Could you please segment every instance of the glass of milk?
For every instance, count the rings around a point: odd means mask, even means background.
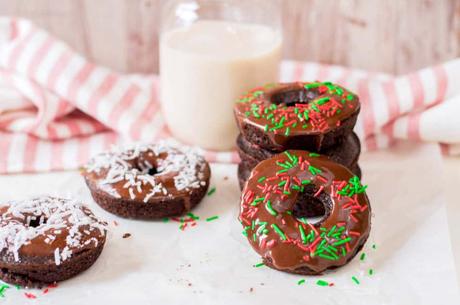
[[[237,98],[253,87],[277,81],[278,77],[282,41],[281,24],[281,6],[279,0],[185,0],[177,1],[171,0],[163,5],[161,17],[160,52],[161,104],[166,122],[174,137],[183,142],[212,150],[231,150],[234,146],[238,131],[233,116],[233,106]]]

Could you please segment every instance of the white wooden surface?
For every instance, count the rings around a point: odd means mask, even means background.
[[[401,73],[456,57],[460,54],[460,0],[283,0],[285,35],[284,57],[293,59],[321,61],[327,63],[335,63],[384,72]],[[156,72],[158,68],[157,34],[160,4],[168,0],[0,0],[0,15],[13,15],[29,18],[65,40],[75,48],[97,62],[114,68],[120,71]]]

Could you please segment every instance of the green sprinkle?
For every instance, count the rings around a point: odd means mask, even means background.
[[[216,192],[216,187],[212,187],[207,194],[209,196]]]
[[[304,284],[305,283],[305,279],[302,279],[298,281],[297,284],[300,285]]]
[[[292,168],[288,165],[284,163],[278,162],[277,160],[276,164],[279,165],[279,166],[285,168],[283,169],[288,169]]]
[[[306,180],[302,180],[301,183],[302,185],[306,185],[311,183],[311,180],[310,180],[304,179]]]
[[[373,275],[374,272],[373,269],[370,269],[369,268],[368,273],[370,276]]]
[[[362,262],[365,258],[366,254],[363,252],[360,257],[360,259]]]
[[[326,281],[322,280],[318,280],[316,283],[317,285],[322,286],[327,286],[330,284]]]
[[[169,218],[167,217],[163,218],[162,221],[166,223],[167,222],[169,221]]]
[[[260,267],[261,267],[265,265],[262,261],[261,263],[258,263],[253,266],[257,268]]]
[[[373,243],[372,248],[375,249],[377,248],[375,243],[374,245]]]
[[[356,283],[355,284],[359,285],[360,283],[360,281],[354,276],[352,276],[352,280]]]
[[[313,166],[309,165],[309,168],[308,169],[312,175],[317,175],[317,174],[322,172],[321,170]]]
[[[206,218],[206,221],[209,221],[207,222],[212,221],[218,219],[219,217],[220,216],[216,215],[208,218]]]
[[[317,101],[316,101],[318,105],[322,105],[329,101],[330,99],[329,97],[325,97],[323,98],[317,99]]]
[[[4,294],[5,290],[10,288],[10,286],[6,284],[2,284],[0,287],[0,296],[3,297],[4,297]]]
[[[307,242],[307,240],[305,232],[302,225],[299,225],[299,229],[301,237],[303,244],[306,244]]]
[[[268,200],[265,206],[266,209],[271,215],[276,216],[278,214],[273,208],[271,204],[270,200]]]
[[[347,100],[353,100],[353,95],[349,94],[347,96]]]
[[[267,177],[263,176],[259,178],[258,181],[259,183],[263,182],[266,178]]]
[[[292,160],[293,162],[294,158],[288,151],[285,151],[284,154],[288,157],[291,162]]]
[[[305,88],[308,89],[316,88],[320,86],[320,83],[316,82],[314,83],[309,83],[304,85]]]
[[[349,237],[346,238],[333,243],[332,245],[334,246],[338,246],[346,243],[350,241],[352,239]]]
[[[338,259],[337,255],[336,257],[322,253],[321,253],[317,255],[319,256],[319,257],[330,260],[336,260]]]
[[[269,128],[268,124],[267,123],[264,127],[264,131],[267,132]]]
[[[303,218],[298,218],[299,221],[305,224],[309,224],[308,223],[307,219],[302,217]],[[312,230],[311,232],[313,232]]]
[[[253,92],[253,96],[256,97],[257,97],[263,94],[263,91],[262,90],[258,90],[258,91]]]
[[[282,240],[286,240],[286,236],[284,232],[275,224],[272,224],[271,226],[275,231],[281,238]]]
[[[285,131],[285,136],[289,136],[290,132],[290,127],[287,127]]]
[[[309,153],[309,156],[312,157],[318,157],[321,155],[317,153]]]
[[[199,220],[200,218],[201,217],[197,216],[190,212],[188,212],[187,215],[194,220]]]
[[[329,237],[333,234],[336,228],[336,225],[334,225],[330,230],[327,235]]]

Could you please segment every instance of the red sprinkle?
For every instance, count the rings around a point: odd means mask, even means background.
[[[34,294],[30,293],[25,293],[27,292],[24,293],[25,297],[27,297],[29,299],[36,299],[37,298]]]

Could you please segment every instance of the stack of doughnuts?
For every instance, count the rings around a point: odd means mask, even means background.
[[[249,177],[252,169],[260,162],[286,150],[292,149],[303,150],[327,156],[332,160],[348,168],[351,172],[360,177],[361,173],[358,163],[361,148],[359,140],[353,131],[360,109],[359,96],[333,82],[305,82],[270,84],[255,88],[240,98],[233,109],[240,133],[237,139],[237,146],[241,161],[238,167],[238,177],[241,188]]]

